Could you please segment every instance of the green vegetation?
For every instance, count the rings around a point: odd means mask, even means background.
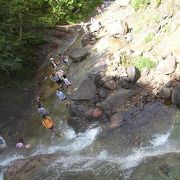
[[[147,43],[153,40],[154,36],[155,36],[154,33],[150,33],[144,38],[144,42]]]
[[[155,5],[153,6],[157,7],[161,4],[161,0],[132,0],[131,3],[135,10],[137,10],[141,8],[146,7],[150,4]]]
[[[133,65],[141,71],[146,68],[149,69],[151,69],[155,67],[156,63],[154,61],[147,57],[140,56],[136,58],[133,60]]]
[[[76,22],[80,20],[86,19],[92,12],[97,5],[101,3],[102,0],[93,0],[89,1],[79,0],[0,0],[0,54],[1,52],[0,61],[0,72],[5,72],[10,73],[24,70],[24,72],[32,70],[37,63],[37,52],[36,50],[39,45],[43,43],[43,29],[54,26],[56,24],[66,24]]]
[[[141,71],[146,68],[149,69],[151,69],[155,67],[156,65],[156,63],[148,57],[139,56],[135,58],[134,58],[130,56],[128,56],[125,52],[121,54],[121,64],[126,67],[129,66],[134,66]]]
[[[146,7],[149,3],[150,5],[150,0],[132,0],[131,2],[132,6],[136,9],[135,10],[141,9],[139,8]]]

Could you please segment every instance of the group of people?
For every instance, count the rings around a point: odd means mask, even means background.
[[[59,62],[55,61],[51,56],[50,61],[53,68],[53,71],[50,78],[51,78],[51,80],[57,83],[59,87],[56,89],[56,93],[55,93],[59,100],[62,101],[66,100],[66,97],[64,92],[64,85],[65,85],[67,89],[71,86],[71,83],[67,77],[67,76],[64,72],[64,71],[58,68],[59,63],[61,62],[66,65],[66,66],[69,70],[69,62],[68,57],[63,55],[64,54],[59,54]],[[39,96],[36,100],[38,105],[38,112],[42,118],[42,125],[47,129],[52,132],[56,135],[60,137],[60,135],[56,132],[55,128],[55,124],[53,119],[49,117],[49,113],[43,106],[40,100],[40,98]]]
[[[67,77],[63,70],[58,69],[58,64],[60,64],[53,59],[55,58],[50,58],[50,61],[53,68],[53,71],[51,76],[51,80],[56,82],[60,87],[56,89],[56,95],[60,101],[62,101],[66,100],[66,97],[62,90],[64,90],[64,85],[66,85],[67,90],[71,85],[71,83]],[[55,124],[53,120],[48,116],[49,114],[49,113],[43,106],[40,100],[40,97],[37,97],[36,100],[38,108],[38,112],[42,118],[42,125],[47,129],[52,132],[56,135],[60,137],[60,135],[56,132],[55,128]],[[17,140],[16,146],[14,146],[18,149],[31,148],[31,146],[30,144],[26,144],[23,138],[21,137],[20,136]],[[68,57],[63,55],[64,54],[59,54],[59,62],[62,62],[69,70],[69,62]],[[3,149],[7,147],[7,145],[5,140],[3,137],[1,131],[0,133],[0,149]]]

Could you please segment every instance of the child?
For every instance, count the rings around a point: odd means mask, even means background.
[[[16,145],[16,148],[21,149],[26,148],[30,148],[32,146],[29,144],[25,144],[23,138],[19,138]]]
[[[67,75],[63,75],[63,80],[67,87],[68,88],[70,88],[68,87],[72,85],[71,84],[67,77],[65,76]]]
[[[63,92],[58,89],[56,89],[56,96],[58,96],[58,98],[62,101],[63,101],[67,98],[66,97]]]

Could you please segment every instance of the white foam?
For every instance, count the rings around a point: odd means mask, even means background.
[[[32,156],[40,154],[51,154],[59,151],[63,151],[67,152],[68,151],[69,153],[79,151],[83,149],[93,143],[93,142],[96,138],[97,135],[101,132],[101,128],[100,127],[92,128],[93,126],[90,127],[90,128],[85,131],[87,132],[81,133],[79,134],[74,137],[73,138],[74,134],[73,132],[70,128],[69,131],[68,133],[67,131],[67,135],[68,139],[71,139],[71,141],[70,143],[66,145],[62,144],[55,145],[53,146],[47,147],[41,144],[38,146],[36,152],[32,154]]]

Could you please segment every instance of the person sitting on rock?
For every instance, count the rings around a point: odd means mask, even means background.
[[[63,70],[59,70],[55,73],[62,79],[63,78],[64,72]]]
[[[7,147],[6,142],[2,136],[2,133],[0,131],[0,149],[2,149],[6,147],[6,145]]]
[[[59,90],[61,89],[56,89],[56,96],[62,101],[66,100],[66,97],[62,91]]]
[[[48,115],[48,111],[43,107],[41,103],[38,103],[38,111],[41,116],[45,116],[43,115],[47,116]]]
[[[19,149],[27,148],[27,149],[31,147],[31,145],[29,144],[25,144],[24,140],[22,140],[24,139],[20,137],[19,139],[18,137],[18,140],[16,144],[16,148]]]
[[[53,72],[52,75],[51,80],[54,81],[59,85],[61,85],[62,90],[63,88],[63,82],[61,78],[61,76],[60,78],[58,74]]]
[[[63,80],[67,87],[68,88],[70,88],[68,87],[72,85],[71,84],[67,77],[65,76],[67,75],[63,75]]]

